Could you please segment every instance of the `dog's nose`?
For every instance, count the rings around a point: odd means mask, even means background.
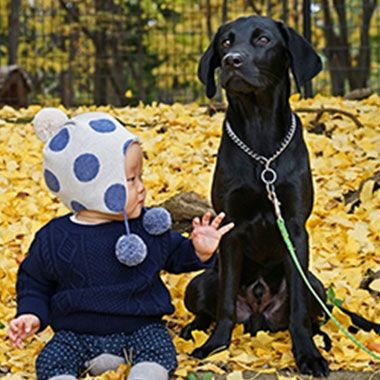
[[[222,63],[224,66],[228,66],[232,68],[238,68],[242,65],[243,61],[242,56],[238,53],[227,53],[229,54],[225,55],[222,61]]]

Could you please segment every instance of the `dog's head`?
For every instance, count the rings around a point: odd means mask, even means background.
[[[206,85],[206,91],[208,98],[214,96],[216,91],[214,72],[217,67],[222,67],[221,79],[222,85],[227,91],[235,93],[245,93],[265,89],[276,84],[283,79],[284,75],[288,76],[288,69],[292,71],[298,90],[301,86],[319,73],[322,67],[321,60],[307,40],[300,35],[293,29],[286,26],[282,23],[266,17],[256,16],[238,18],[234,21],[224,25],[219,28],[210,45],[200,60],[198,75],[202,83]]]

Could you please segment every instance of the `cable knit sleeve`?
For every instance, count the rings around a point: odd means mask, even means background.
[[[50,323],[50,298],[55,290],[56,284],[50,272],[51,267],[48,262],[46,255],[48,254],[46,244],[47,239],[42,239],[37,235],[32,243],[28,254],[21,264],[18,272],[16,288],[17,294],[17,316],[24,314],[34,314],[41,320],[40,332]]]
[[[194,247],[191,240],[182,236],[179,232],[169,232],[169,252],[167,260],[164,269],[169,272],[177,274],[180,273],[200,270],[202,269],[209,268],[215,262],[216,255],[214,254],[211,259],[204,263],[196,256],[195,252]]]

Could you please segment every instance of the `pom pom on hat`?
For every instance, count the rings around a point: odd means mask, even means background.
[[[147,255],[147,248],[144,242],[138,235],[134,234],[127,234],[129,235],[124,235],[119,238],[116,244],[116,255],[119,261],[123,264],[129,266],[135,266],[143,262]]]
[[[61,110],[57,108],[48,107],[43,109],[37,113],[34,119],[34,126],[35,132],[39,139],[46,142],[58,132],[62,127],[65,122],[69,120],[66,114]]]
[[[115,252],[118,259],[122,264],[129,266],[135,266],[143,262],[147,255],[147,247],[142,238],[137,235],[130,232],[128,222],[127,214],[124,211],[124,220],[127,234],[120,237],[117,242],[115,248]],[[171,218],[170,214],[166,209],[159,207],[153,208],[146,211],[143,217],[142,223],[145,230],[152,235],[161,235],[170,229],[171,225]]]
[[[172,221],[170,213],[165,209],[161,207],[158,207],[147,210],[143,217],[143,226],[146,231],[150,234],[155,236],[160,235],[164,233],[170,229]]]

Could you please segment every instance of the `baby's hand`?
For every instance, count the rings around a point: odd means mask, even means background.
[[[206,212],[201,221],[197,216],[193,221],[193,230],[191,236],[194,247],[197,255],[199,259],[203,262],[207,261],[212,255],[218,247],[220,240],[223,235],[229,231],[234,227],[234,223],[230,223],[224,226],[219,229],[218,228],[225,216],[226,215],[222,212],[216,216],[210,224],[211,214],[210,212]]]
[[[32,314],[23,314],[18,317],[10,322],[8,334],[9,334],[9,339],[12,346],[20,349],[24,348],[21,343],[26,339],[38,331],[40,327],[40,321],[38,317]]]

